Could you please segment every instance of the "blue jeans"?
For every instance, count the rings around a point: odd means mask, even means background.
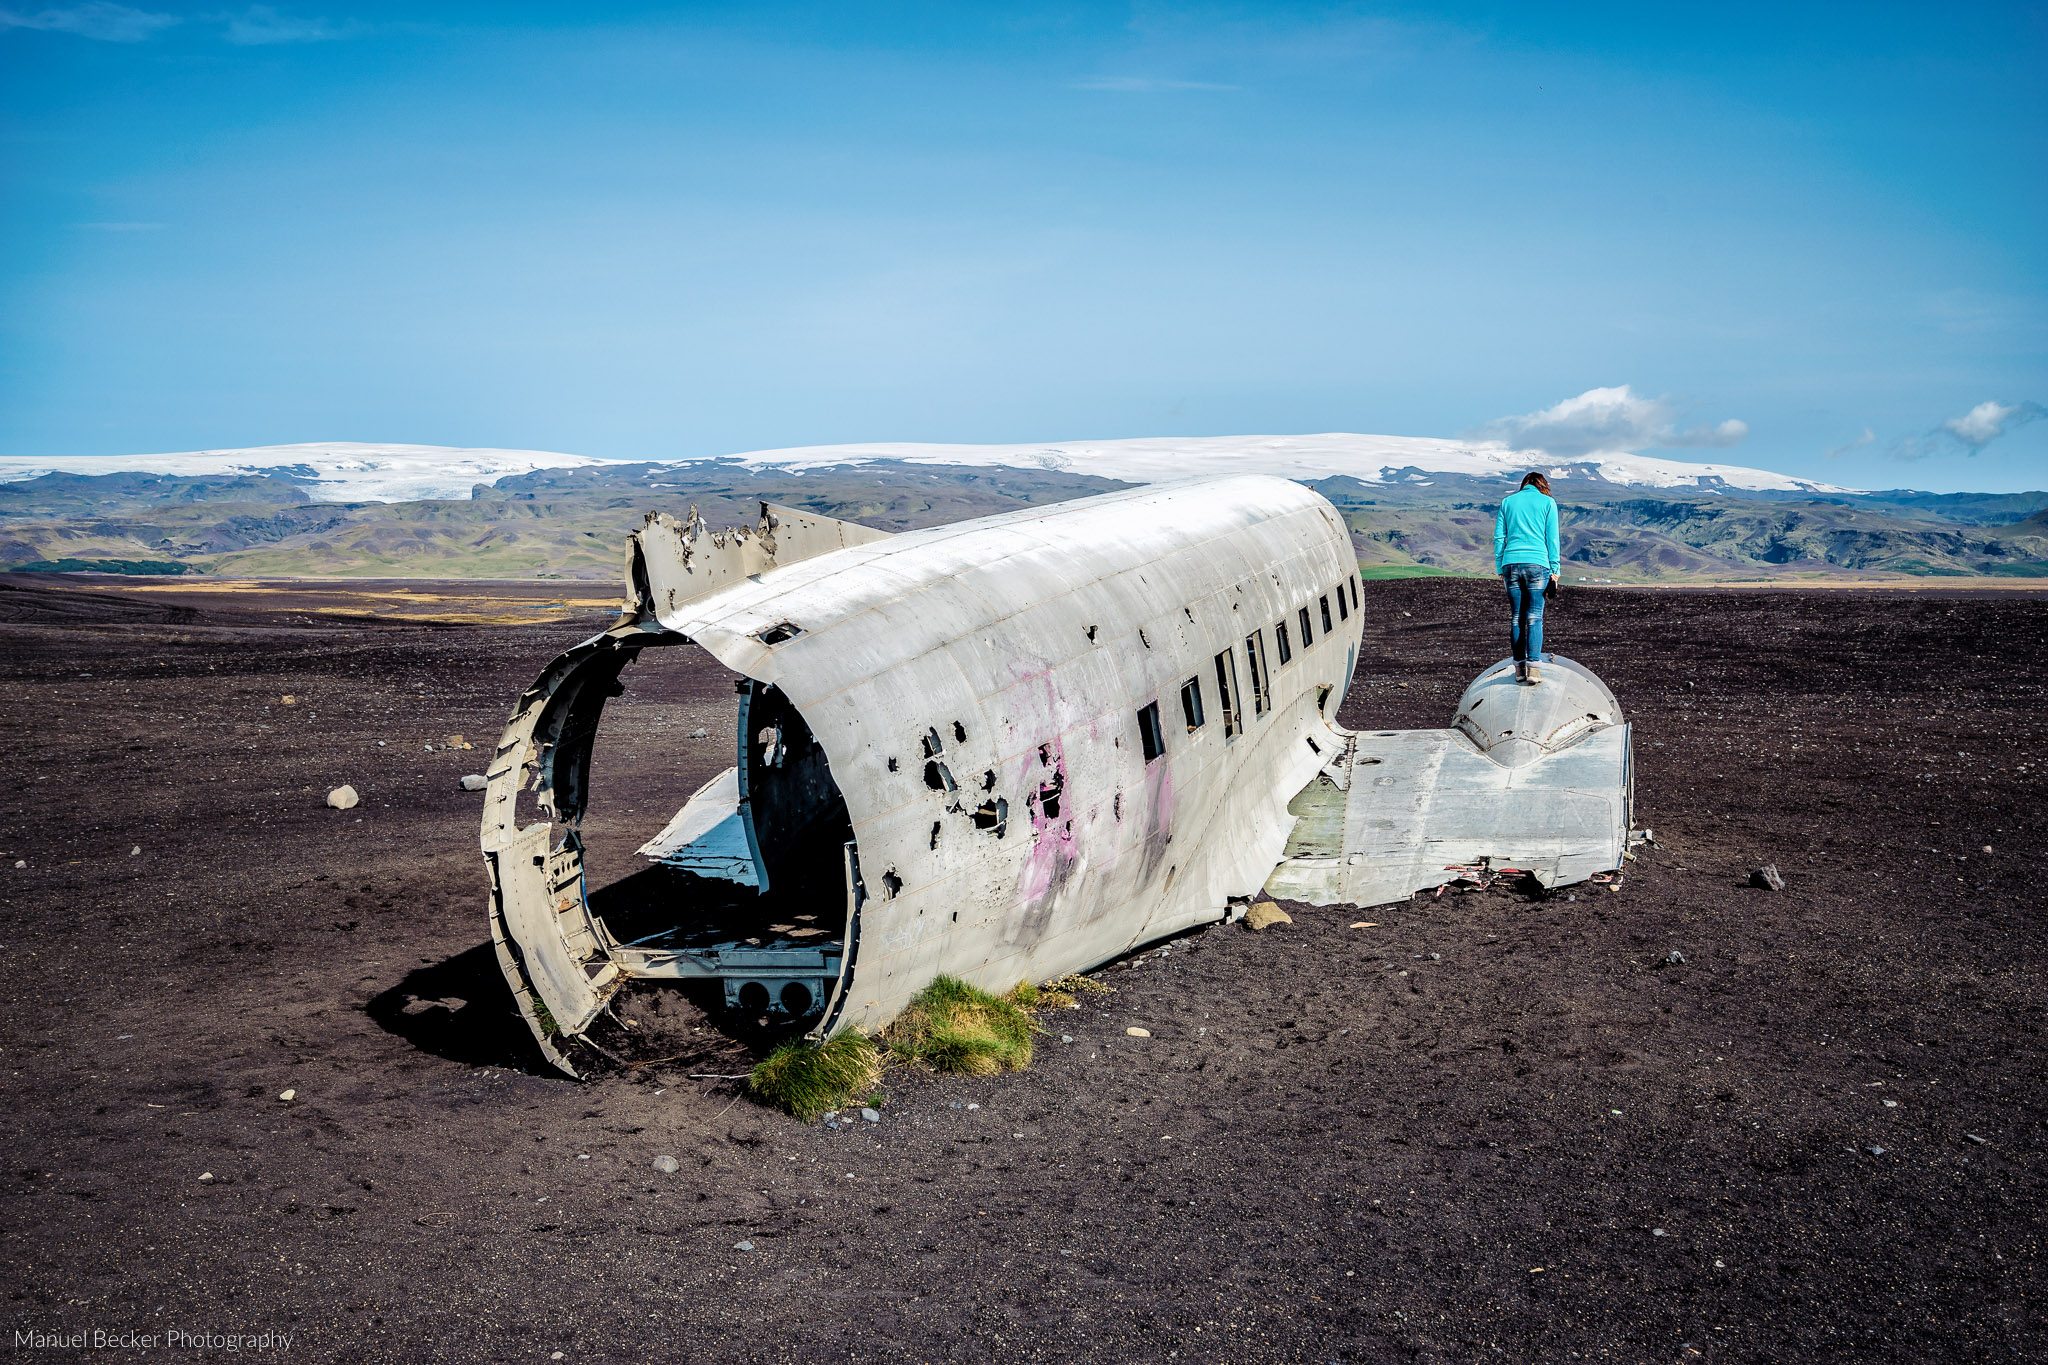
[[[1514,661],[1518,663],[1543,661],[1543,618],[1546,588],[1550,577],[1547,566],[1527,563],[1512,563],[1503,567],[1502,573],[1511,605],[1511,629]]]

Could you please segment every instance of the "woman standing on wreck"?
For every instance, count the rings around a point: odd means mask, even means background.
[[[1517,492],[1504,499],[1497,517],[1494,541],[1496,569],[1506,586],[1511,609],[1511,632],[1518,682],[1530,685],[1538,684],[1543,653],[1543,616],[1546,596],[1554,592],[1561,569],[1558,509],[1545,474],[1534,470],[1525,475]]]

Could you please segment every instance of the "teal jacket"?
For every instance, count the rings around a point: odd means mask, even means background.
[[[1561,574],[1559,519],[1556,501],[1532,485],[1523,488],[1503,500],[1497,518],[1494,539],[1494,555],[1497,574],[1513,563],[1544,564],[1553,576]]]

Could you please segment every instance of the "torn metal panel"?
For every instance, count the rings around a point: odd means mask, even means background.
[[[1465,692],[1452,729],[1360,733],[1289,806],[1298,821],[1282,862],[1267,881],[1268,893],[1318,904],[1382,905],[1472,874],[1475,869],[1524,871],[1545,886],[1565,885],[1620,866],[1627,845],[1632,787],[1631,734],[1612,695],[1594,675],[1570,660],[1558,658],[1544,665],[1542,685],[1518,685],[1511,659],[1489,669]]]
[[[763,889],[764,881],[753,839],[740,808],[739,768],[727,769],[698,790],[663,830],[637,850],[642,856],[698,875],[721,878],[753,890]]]
[[[676,608],[772,570],[852,546],[887,539],[888,532],[764,502],[753,525],[713,530],[693,505],[683,520],[658,512],[648,514],[644,526],[629,538],[628,565],[629,615],[644,617]]]

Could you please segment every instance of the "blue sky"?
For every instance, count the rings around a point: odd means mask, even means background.
[[[340,439],[532,447],[645,458],[857,440],[993,441],[1311,431],[1509,435],[1565,453],[1604,445],[1753,464],[1860,486],[2003,489],[2048,486],[2048,195],[2048,20],[2039,6],[823,4],[260,6],[0,0],[0,453],[91,454]]]

